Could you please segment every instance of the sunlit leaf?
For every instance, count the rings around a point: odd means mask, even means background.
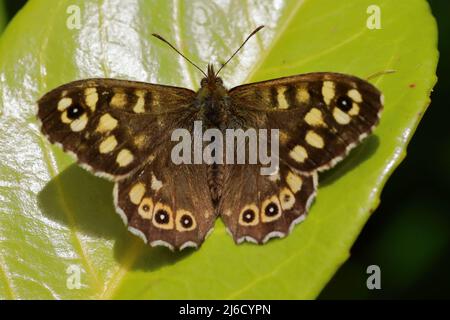
[[[437,32],[435,22],[425,0],[377,1],[381,9],[381,30],[371,30],[366,27],[368,0],[348,1],[319,0],[311,1],[179,1],[109,0],[97,1],[65,0],[31,0],[12,22],[0,42],[0,298],[264,298],[314,298],[348,257],[350,247],[378,203],[381,190],[389,176],[405,155],[405,148],[429,102],[429,94],[435,82]],[[334,170],[321,176],[319,194],[307,220],[297,227],[289,237],[260,246],[248,244],[237,246],[226,233],[222,223],[218,222],[212,235],[198,251],[173,253],[164,248],[150,248],[128,232],[112,208],[112,184],[92,176],[75,165],[70,157],[48,143],[40,133],[35,116],[35,101],[47,91],[62,83],[88,77],[115,77],[197,88],[201,75],[166,46],[151,37],[153,31],[162,34],[200,65],[223,62],[253,28],[261,24],[267,25],[225,69],[222,75],[226,84],[232,86],[246,82],[314,71],[337,71],[364,77],[384,70],[395,69],[396,73],[377,77],[371,81],[385,93],[386,107],[377,131]],[[71,29],[67,23],[77,12],[80,8],[80,29]],[[81,288],[76,288],[77,270],[80,271]]]

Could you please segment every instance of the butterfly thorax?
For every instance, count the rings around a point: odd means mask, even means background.
[[[195,101],[195,105],[200,109],[204,117],[205,126],[212,127],[223,128],[228,121],[229,115],[230,99],[228,91],[229,90],[224,87],[222,79],[217,76],[212,65],[208,65],[208,71],[207,76],[201,80],[201,88],[198,90]]]

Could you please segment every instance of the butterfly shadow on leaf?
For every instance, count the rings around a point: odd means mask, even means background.
[[[160,247],[152,248],[130,233],[115,210],[112,197],[113,183],[96,177],[75,164],[69,167],[49,182],[38,195],[38,199],[41,210],[47,217],[76,231],[89,236],[111,240],[115,240],[114,251],[114,257],[121,264],[129,263],[131,258],[137,263],[130,268],[136,268],[148,270],[155,270],[167,264],[171,264],[191,254],[195,250],[185,250],[181,252],[171,252],[166,248]]]
[[[320,179],[319,187],[327,186],[332,184],[346,174],[351,171],[357,168],[361,164],[371,157],[375,153],[379,146],[379,138],[374,135],[369,137],[359,146],[351,151],[347,157],[332,169],[321,174]]]

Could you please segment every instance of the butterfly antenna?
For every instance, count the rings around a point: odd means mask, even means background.
[[[264,28],[264,25],[260,25],[262,26],[257,27],[246,39],[242,44],[232,55],[227,61],[223,64],[222,65],[217,72],[216,75],[216,77],[219,73],[228,63],[241,49],[252,36],[253,36],[259,31],[263,28]]]
[[[207,77],[206,73],[199,67],[193,62],[183,54],[177,49],[169,42],[161,36],[155,33],[152,33],[152,37],[153,36],[164,42],[168,45],[180,55],[195,67],[206,77]]]
[[[392,70],[392,69],[390,70],[386,70],[377,72],[372,74],[365,79],[368,81],[374,78],[387,74],[391,74],[396,72],[396,70]]]

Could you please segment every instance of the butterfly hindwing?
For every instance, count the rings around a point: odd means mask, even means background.
[[[140,170],[115,184],[114,195],[116,208],[128,226],[130,231],[138,235],[151,245],[163,245],[173,249],[183,249],[187,247],[199,247],[213,227],[216,217],[216,212],[211,199],[211,195],[207,183],[208,169],[207,165],[174,165],[169,156],[170,152],[159,155],[153,162],[148,164]]]
[[[271,175],[260,175],[260,165],[241,166],[237,165],[226,166],[225,171],[224,188],[219,206],[219,211],[228,231],[232,236],[236,243],[248,241],[260,244],[267,242],[270,238],[286,236],[294,226],[305,218],[309,207],[315,197],[317,185],[317,174],[303,175],[290,169],[287,165],[281,164],[278,173]]]
[[[372,132],[379,120],[380,113],[383,107],[383,100],[381,92],[368,82],[352,76],[335,73],[311,73],[239,86],[230,90],[231,99],[238,109],[245,110],[254,115],[265,118],[265,127],[280,129],[280,151],[281,160],[296,169],[307,174],[327,169],[333,166],[364,138]]]
[[[153,158],[162,141],[169,139],[168,133],[171,128],[177,127],[177,122],[189,113],[189,107],[196,93],[188,89],[137,82],[111,79],[88,79],[70,83],[57,88],[49,92],[38,101],[38,118],[41,123],[41,129],[48,138],[50,142],[60,144],[64,150],[75,155],[82,165],[97,174],[115,180],[121,179]],[[181,109],[185,110],[180,114]]]

